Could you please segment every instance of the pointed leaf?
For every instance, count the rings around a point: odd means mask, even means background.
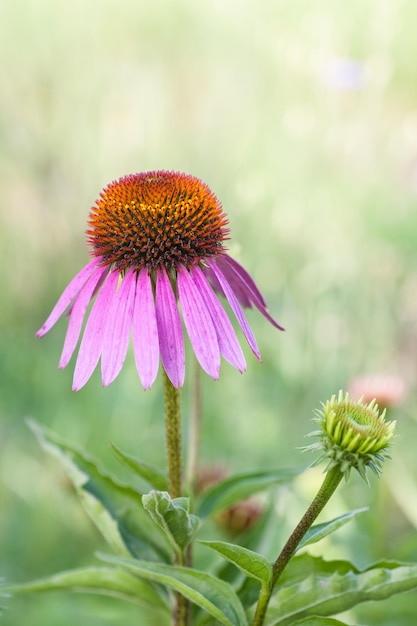
[[[166,476],[160,470],[121,451],[115,444],[111,443],[111,448],[118,460],[125,466],[132,470],[138,476],[147,482],[152,488],[162,491],[166,491],[168,487],[168,482]]]
[[[203,493],[197,504],[197,512],[201,518],[217,513],[254,494],[272,486],[288,482],[294,478],[304,470],[300,469],[281,469],[264,472],[252,472],[238,475],[231,477],[212,487]]]
[[[152,585],[122,569],[109,567],[87,567],[64,572],[23,584],[9,586],[4,589],[9,593],[15,594],[36,593],[54,591],[67,591],[99,594],[109,596],[113,596],[158,610],[169,611],[169,607],[163,595],[159,595]]]
[[[148,494],[143,495],[142,499],[143,505],[159,528],[163,530],[176,551],[182,551],[192,540],[200,525],[200,521],[198,517],[189,513],[190,507],[190,499],[184,497],[172,499],[166,491],[152,491]]]
[[[238,545],[220,541],[200,541],[199,543],[206,545],[220,553],[228,560],[235,565],[248,576],[266,584],[270,583],[272,575],[272,565],[262,556],[253,551]]]
[[[361,602],[375,600],[382,600],[394,594],[413,589],[417,587],[417,564],[411,564],[396,562],[381,562],[363,571],[359,571],[349,562],[337,561],[333,563],[317,559],[317,572],[313,573],[305,572],[304,578],[292,584],[287,580],[274,596],[267,614],[267,626],[289,626],[294,624],[295,620],[310,616],[330,616],[348,610]],[[313,558],[310,563],[314,562]]]
[[[118,554],[126,556],[131,554],[152,559],[170,561],[170,552],[164,535],[150,520],[141,503],[141,494],[136,489],[117,480],[100,469],[90,457],[48,429],[42,427],[32,420],[28,420],[28,424],[37,437],[42,447],[56,458],[64,468],[87,512],[113,550]]]
[[[312,556],[308,553],[303,553],[292,558],[279,580],[279,587],[289,586],[297,582],[301,582],[310,575],[326,576],[337,571],[340,575],[347,574],[352,571],[360,573],[349,561],[343,560],[337,560],[327,561],[321,557]]]
[[[190,568],[145,562],[134,559],[127,559],[104,555],[99,555],[103,560],[126,568],[144,578],[167,586],[182,595],[187,599],[204,610],[225,626],[247,626],[247,619],[242,606],[232,587],[228,584],[209,574]]]
[[[346,524],[358,515],[368,510],[368,507],[365,507],[353,510],[334,519],[333,520],[312,526],[303,538],[297,547],[297,551],[306,546],[317,542]]]
[[[268,555],[267,560],[272,561],[285,541],[287,536],[283,534],[283,530],[276,516],[275,505],[270,505],[260,521],[249,534],[244,536],[245,542],[245,547],[259,553]],[[228,582],[234,582],[238,587],[238,596],[245,609],[249,608],[257,602],[260,591],[260,587],[259,582],[252,578],[235,577],[230,580],[230,571],[226,571]],[[271,500],[275,499],[272,496]],[[231,564],[228,565],[231,569]]]
[[[342,622],[338,619],[334,619],[331,617],[307,617],[299,622],[294,622],[293,626],[350,626],[346,622]]]

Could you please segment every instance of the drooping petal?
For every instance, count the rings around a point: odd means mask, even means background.
[[[65,311],[86,281],[93,270],[101,261],[100,257],[96,257],[79,272],[69,283],[60,297],[48,318],[36,334],[39,338],[45,335],[50,330]]]
[[[102,381],[104,386],[108,386],[116,377],[119,373],[126,357],[130,336],[133,315],[135,291],[136,287],[136,273],[130,269],[126,273],[116,293],[111,302],[106,322],[103,338],[101,359]]]
[[[212,286],[217,293],[224,297],[225,297],[225,295],[221,286],[216,276],[212,270],[210,266],[206,265],[203,269],[204,274],[208,277]]]
[[[185,359],[184,342],[180,318],[174,293],[169,280],[166,270],[163,268],[156,272],[156,313],[161,359],[165,370],[174,387],[178,388],[182,386],[184,382],[185,370]]]
[[[282,326],[277,323],[268,312],[267,307],[262,295],[252,278],[242,266],[229,256],[225,255],[219,256],[216,260],[217,265],[221,270],[237,296],[237,290],[257,308],[272,325],[281,330],[284,330]],[[238,296],[238,298],[244,306],[246,306],[244,300]]]
[[[223,357],[232,365],[242,373],[246,369],[246,363],[244,355],[232,325],[225,311],[211,286],[210,286],[204,273],[197,265],[191,271],[191,275],[202,297],[211,316],[217,335],[220,351]]]
[[[219,264],[217,262],[226,255],[222,255],[216,258],[216,262],[217,266],[220,267],[232,290],[238,301],[243,308],[252,308],[252,302],[247,291],[241,283],[241,281],[236,280],[234,275],[226,265],[225,269],[221,264],[221,260]],[[214,287],[221,295],[225,295],[222,289],[218,286],[219,284],[213,273],[209,267],[203,269],[206,274],[208,269],[209,271],[210,279]],[[214,275],[215,281],[212,280]]]
[[[222,272],[213,260],[207,259],[206,261],[212,269],[218,280],[235,315],[247,341],[252,351],[258,359],[260,361],[262,361],[257,343],[253,333],[234,293],[228,282]]]
[[[261,304],[265,307],[267,306],[265,301],[254,280],[245,269],[242,265],[241,265],[234,259],[226,254],[224,254],[218,257],[217,261],[221,262],[219,264],[224,273],[224,267],[223,263],[233,268],[241,277],[247,285],[253,295],[258,299],[260,304]]]
[[[213,379],[217,380],[219,376],[220,364],[220,354],[219,345],[215,328],[211,317],[204,300],[201,295],[188,271],[185,267],[180,267],[177,272],[178,293],[185,325],[196,357],[202,367]]]
[[[156,318],[154,297],[153,293],[151,280],[147,269],[145,268],[140,271],[137,281],[133,318],[133,341],[135,361],[140,380],[144,389],[150,388],[154,382],[156,378],[159,366],[159,353],[158,332]]]
[[[87,321],[80,347],[75,368],[73,382],[73,390],[77,391],[83,387],[91,376],[98,362],[102,350],[103,340],[103,336],[106,325],[106,321],[111,303],[114,297],[119,275],[119,271],[113,271],[109,275],[98,294]]]
[[[69,362],[76,347],[78,341],[86,311],[95,291],[97,286],[101,280],[108,272],[108,268],[97,267],[93,272],[81,289],[71,307],[69,322],[64,344],[59,364],[59,368],[64,368]]]

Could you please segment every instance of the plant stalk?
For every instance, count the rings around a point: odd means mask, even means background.
[[[334,467],[327,473],[323,482],[318,492],[305,513],[296,527],[273,565],[272,572],[272,579],[268,590],[262,589],[259,598],[253,622],[253,626],[262,626],[264,622],[266,612],[273,590],[285,568],[294,554],[300,542],[312,525],[327,503],[341,481],[343,474],[338,467]]]
[[[180,391],[173,386],[164,370],[165,419],[166,449],[167,453],[168,473],[168,488],[171,498],[176,498],[182,496],[182,460],[181,437]]]
[[[171,498],[179,498],[182,494],[182,461],[181,428],[180,393],[179,389],[175,389],[164,370],[165,423],[166,447],[167,454],[168,474],[168,488]],[[176,596],[176,605],[173,612],[172,621],[173,626],[187,626],[189,611],[189,603],[179,592]],[[184,565],[184,554],[176,557],[176,565]]]

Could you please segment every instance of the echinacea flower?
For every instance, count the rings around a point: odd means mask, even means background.
[[[126,176],[108,185],[100,195],[89,216],[88,241],[92,248],[93,258],[69,283],[37,336],[44,336],[65,312],[70,317],[59,367],[64,368],[70,360],[77,345],[90,302],[94,301],[86,323],[75,366],[73,389],[78,390],[86,384],[101,357],[102,382],[106,387],[116,378],[125,360],[131,333],[136,366],[144,390],[151,387],[157,375],[160,359],[167,375],[175,388],[183,386],[185,371],[184,338],[178,304],[195,355],[202,368],[214,379],[218,379],[221,356],[242,373],[246,368],[246,362],[234,329],[218,297],[225,296],[254,355],[261,361],[256,340],[241,307],[256,307],[274,327],[281,328],[268,312],[262,295],[245,269],[225,252],[224,242],[228,237],[227,219],[217,198],[205,184],[193,176],[169,171],[154,171]]]

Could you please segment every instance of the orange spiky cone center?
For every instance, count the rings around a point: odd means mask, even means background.
[[[228,234],[227,219],[218,200],[209,187],[193,176],[175,172],[156,171],[126,176],[108,185],[101,194],[90,214],[87,235],[96,256],[101,256],[104,264],[114,264],[119,270],[148,268],[152,270],[164,266],[167,270],[176,269],[180,264],[189,267],[208,257],[223,253],[223,243]]]

